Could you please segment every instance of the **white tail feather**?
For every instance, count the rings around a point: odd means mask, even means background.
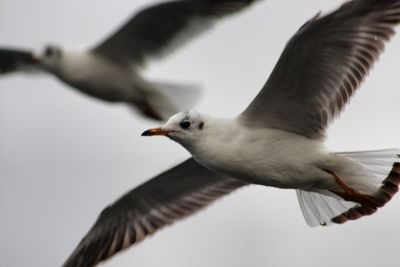
[[[327,225],[331,224],[331,219],[345,212],[351,208],[355,207],[358,204],[351,202],[345,201],[338,198],[328,191],[323,191],[324,194],[315,192],[311,192],[300,190],[296,190],[297,195],[300,206],[305,220],[308,225],[312,227],[320,225]]]
[[[154,89],[155,88],[164,96],[168,103],[170,107],[165,108],[165,112],[161,111],[161,115],[166,119],[178,112],[187,110],[192,108],[197,103],[200,98],[201,94],[201,90],[199,86],[195,85],[183,84],[161,83],[155,82],[150,83]]]
[[[400,155],[400,149],[382,149],[384,150],[379,150],[351,152],[347,152],[337,153],[339,155],[347,158],[356,162],[360,164],[367,170],[372,174],[381,182],[387,177],[391,170],[395,162],[400,162],[399,153]]]
[[[165,120],[178,112],[190,109],[199,99],[201,91],[199,87],[194,85],[180,85],[168,83],[158,83],[146,81],[140,84],[136,84],[137,89],[141,89],[142,97],[132,101],[131,109],[141,112],[145,116],[154,119],[161,120]]]
[[[343,200],[341,198],[327,190],[322,190],[318,192],[312,192],[301,190],[296,190],[299,203],[305,220],[309,226],[326,225],[331,224],[333,219],[360,205],[356,203]],[[377,180],[381,183],[380,186],[382,186],[382,182],[390,175],[395,162],[400,163],[399,149],[386,149],[384,150],[350,152],[336,153],[339,155],[354,161],[363,166],[371,175],[371,179]],[[355,219],[368,214],[357,213],[357,216],[354,216]],[[351,218],[345,217],[343,222]],[[379,187],[375,189],[379,191]]]

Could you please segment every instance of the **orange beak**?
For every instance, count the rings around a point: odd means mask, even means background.
[[[141,136],[148,136],[161,135],[166,136],[171,132],[173,132],[174,131],[164,130],[161,128],[153,128],[148,130],[147,130],[142,133]]]

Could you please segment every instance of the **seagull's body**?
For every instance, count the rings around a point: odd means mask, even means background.
[[[166,171],[127,193],[103,211],[96,222],[66,262],[64,267],[76,267],[91,266],[140,241],[146,236],[169,224],[194,213],[218,198],[246,185],[256,184],[296,190],[300,206],[307,224],[313,226],[344,223],[374,213],[392,199],[399,189],[400,181],[400,149],[394,149],[340,153],[329,150],[324,144],[326,130],[329,124],[340,112],[359,86],[382,51],[385,43],[394,33],[394,27],[400,23],[400,0],[349,0],[335,11],[323,16],[317,15],[300,28],[287,44],[271,75],[262,89],[252,102],[239,116],[229,119],[215,118],[192,110],[175,114],[162,127],[146,130],[142,136],[163,135],[177,142],[189,151],[193,157]]]
[[[41,54],[12,48],[0,48],[0,74],[7,74],[19,71],[30,70],[40,71],[55,76],[65,83],[85,94],[108,102],[121,103],[126,103],[145,117],[160,120],[165,119],[180,110],[191,107],[199,97],[200,90],[197,85],[178,84],[167,82],[155,82],[145,79],[141,72],[149,59],[165,55],[168,51],[186,43],[187,39],[194,37],[206,29],[211,27],[218,18],[240,11],[256,0],[173,0],[162,2],[151,6],[140,11],[118,30],[100,43],[89,49],[83,50],[72,50],[55,46],[47,46]]]
[[[111,102],[128,102],[128,99],[134,103],[134,101],[139,101],[143,94],[139,89],[144,87],[140,85],[146,83],[135,71],[134,67],[107,59],[107,58],[90,51],[68,50],[64,50],[64,57],[56,64],[43,64],[46,69],[51,72],[61,80],[84,93]]]
[[[247,182],[282,188],[297,188],[310,187],[314,184],[321,184],[328,175],[321,170],[322,163],[335,158],[321,142],[288,132],[275,129],[252,129],[243,125],[235,119],[218,119],[209,117],[207,127],[213,128],[212,132],[207,132],[207,138],[202,138],[197,142],[184,145],[198,162],[210,169],[217,171]]]
[[[250,184],[255,184],[290,189],[300,189],[317,192],[321,190],[340,191],[340,187],[332,177],[330,171],[343,178],[346,184],[357,189],[360,193],[374,195],[382,181],[371,179],[371,175],[364,171],[363,167],[358,163],[339,155],[325,146],[323,140],[317,139],[311,139],[295,133],[272,128],[256,128],[247,126],[240,117],[228,119],[215,118],[195,111],[190,111],[178,114],[170,119],[162,129],[169,131],[179,122],[187,120],[195,120],[201,117],[204,126],[201,131],[201,138],[196,134],[192,137],[185,138],[175,137],[174,132],[166,134],[172,139],[176,140],[185,147],[200,164],[212,170],[240,180]],[[369,183],[365,183],[365,179],[369,179]]]

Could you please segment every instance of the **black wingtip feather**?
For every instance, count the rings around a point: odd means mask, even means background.
[[[33,53],[25,51],[19,50],[10,49],[2,48],[4,49],[0,49],[0,74],[6,74],[14,72],[19,70],[28,69],[28,68],[38,64],[38,61],[33,54]]]

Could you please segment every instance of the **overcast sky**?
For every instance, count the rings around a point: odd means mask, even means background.
[[[47,76],[14,75],[0,79],[0,266],[60,266],[94,222],[101,210],[125,192],[189,156],[183,148],[165,138],[141,138],[140,133],[146,129],[160,124],[142,119],[123,106],[106,104],[85,96]],[[398,196],[375,215],[340,226],[309,228],[303,220],[294,191],[253,186],[238,191],[192,217],[165,229],[145,241],[108,261],[103,266],[111,267],[124,266],[162,267],[238,266],[398,266],[400,239],[400,200]],[[341,0],[264,0],[239,15],[226,19],[213,29],[164,60],[149,65],[146,75],[159,80],[201,83],[205,92],[197,107],[201,111],[217,116],[230,117],[242,111],[263,85],[288,39],[309,18],[321,10],[330,10],[340,4]],[[122,0],[116,1],[80,0],[59,1],[49,0],[0,0],[0,45],[6,45],[40,49],[44,44],[53,43],[78,47],[90,47],[118,26],[134,12],[148,4],[148,0]],[[400,35],[387,46],[385,53],[357,94],[340,118],[329,130],[328,146],[334,150],[341,151],[400,147],[399,99]]]

